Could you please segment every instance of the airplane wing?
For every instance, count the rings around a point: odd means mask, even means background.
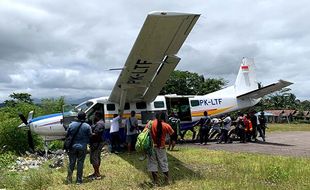
[[[238,96],[236,97],[242,99],[250,98],[257,99],[262,97],[266,95],[277,91],[294,83],[288,82],[289,81],[280,80],[278,82],[271,84],[267,86],[263,87],[260,88],[246,93]]]
[[[149,13],[126,61],[125,65],[113,89],[109,98],[109,101],[120,103],[120,108],[122,108],[125,102],[140,101],[150,101],[154,100],[168,79],[170,74],[177,65],[180,60],[176,55],[196,22],[200,15],[198,14],[167,12],[154,12]]]

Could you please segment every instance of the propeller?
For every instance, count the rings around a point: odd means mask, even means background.
[[[28,144],[31,150],[34,151],[34,143],[30,127],[28,124],[29,124],[27,120],[23,114],[21,113],[18,114],[21,120],[28,128],[27,136],[28,142]],[[30,115],[30,113],[31,113],[32,116],[33,112],[31,112],[28,114]]]

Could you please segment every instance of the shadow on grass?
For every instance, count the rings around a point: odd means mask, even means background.
[[[176,181],[183,180],[198,180],[202,178],[201,174],[198,172],[196,172],[189,168],[186,164],[167,152],[168,161],[169,167],[169,174],[172,184]],[[129,155],[125,153],[122,154],[119,154],[118,156],[133,166],[140,171],[141,171],[147,174],[150,178],[150,180],[146,180],[142,182],[139,186],[145,188],[152,188],[153,184],[150,182],[152,179],[150,172],[147,171],[147,158],[141,162],[138,158],[142,155],[138,153],[133,153]],[[164,178],[160,169],[159,167],[159,179],[161,179],[159,182],[161,185],[159,186],[164,186],[163,183],[163,177]]]

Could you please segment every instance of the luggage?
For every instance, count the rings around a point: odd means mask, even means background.
[[[151,130],[152,125],[152,121],[148,121],[150,122],[146,125],[149,127],[145,128],[138,136],[137,139],[135,146],[136,151],[140,152],[144,152],[150,154],[152,153],[153,149],[153,143],[150,130]]]

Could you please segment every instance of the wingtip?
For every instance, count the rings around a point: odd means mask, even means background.
[[[280,79],[279,82],[284,84],[288,86],[294,84],[293,82],[287,81]]]
[[[202,14],[192,13],[186,13],[178,12],[162,11],[151,11],[153,12],[149,12],[148,15],[161,16],[172,16],[187,15],[192,15],[199,16]]]

